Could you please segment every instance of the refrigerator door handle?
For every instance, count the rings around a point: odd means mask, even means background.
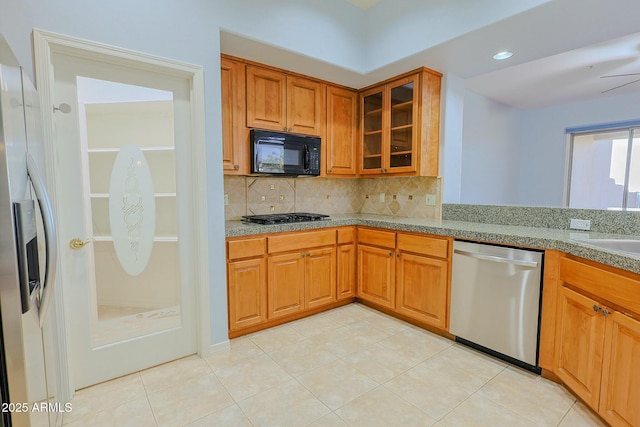
[[[45,274],[44,281],[42,285],[42,292],[39,310],[39,314],[40,326],[43,326],[50,301],[56,274],[57,256],[57,244],[56,229],[51,204],[42,179],[38,171],[32,156],[27,154],[27,171],[33,187],[39,206],[43,221],[46,252],[45,263]]]

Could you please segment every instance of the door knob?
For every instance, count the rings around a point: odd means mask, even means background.
[[[71,249],[77,250],[82,248],[93,240],[94,239],[83,240],[79,238],[74,238],[70,240],[69,245]]]

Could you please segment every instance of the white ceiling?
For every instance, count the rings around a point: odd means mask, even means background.
[[[539,108],[582,101],[601,97],[640,92],[640,32],[624,37],[550,56],[480,75],[467,80],[465,85],[473,91],[508,105],[523,109]]]
[[[308,58],[302,58],[294,53],[239,36],[226,33],[221,33],[221,45],[224,52],[289,69],[356,88],[360,88],[421,66],[426,66],[444,73],[451,73],[463,78],[468,89],[508,105],[523,109],[540,108],[601,97],[640,92],[640,81],[633,83],[640,75],[602,78],[606,75],[640,73],[640,0],[553,0],[539,6],[455,38],[374,70],[368,71],[366,75]],[[365,10],[377,3],[397,0],[345,0]],[[491,58],[494,53],[504,49],[514,51],[514,57],[504,61],[496,61]],[[603,94],[607,90],[620,85],[626,85]]]
[[[360,8],[364,10],[365,10],[373,6],[378,3],[379,3],[380,0],[345,0],[350,3],[351,3]]]

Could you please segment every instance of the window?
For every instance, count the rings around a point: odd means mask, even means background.
[[[640,127],[638,122],[635,127],[630,126],[616,128],[576,131],[566,130],[570,135],[570,155],[568,197],[568,206],[572,208],[602,209],[613,210],[640,210]]]

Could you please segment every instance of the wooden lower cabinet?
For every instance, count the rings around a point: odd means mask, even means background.
[[[448,280],[448,264],[446,260],[437,259],[421,255],[400,252],[397,257],[396,296],[396,311],[400,313],[440,328],[446,328],[447,322]]]
[[[387,308],[395,309],[395,263],[394,250],[359,244],[357,262],[358,270],[357,293],[358,297]]]
[[[599,407],[599,413],[610,425],[633,426],[640,426],[640,322],[618,312],[613,312],[607,319],[605,337],[602,382]]]
[[[338,245],[337,250],[337,285],[337,299],[342,299],[355,297],[356,291],[356,268],[357,256],[355,243]]]
[[[263,257],[237,261],[228,262],[228,272],[229,330],[236,330],[255,325],[266,321],[267,317],[267,295],[266,272],[266,261]]]
[[[570,259],[562,259],[558,289],[553,372],[578,396],[582,399],[608,423],[613,426],[640,426],[640,312],[640,280]]]
[[[554,371],[566,385],[570,387],[578,396],[593,407],[597,408],[599,402],[604,341],[605,317],[598,311],[594,311],[594,306],[598,308],[598,302],[562,286],[559,290],[559,301],[556,331],[556,337]]]
[[[336,248],[333,247],[310,250],[306,253],[304,264],[305,304],[305,309],[312,309],[336,301]]]
[[[305,258],[303,253],[296,252],[292,253],[273,255],[268,256],[268,267],[267,280],[268,286],[267,290],[268,298],[268,312],[269,320],[302,311],[304,307]]]

